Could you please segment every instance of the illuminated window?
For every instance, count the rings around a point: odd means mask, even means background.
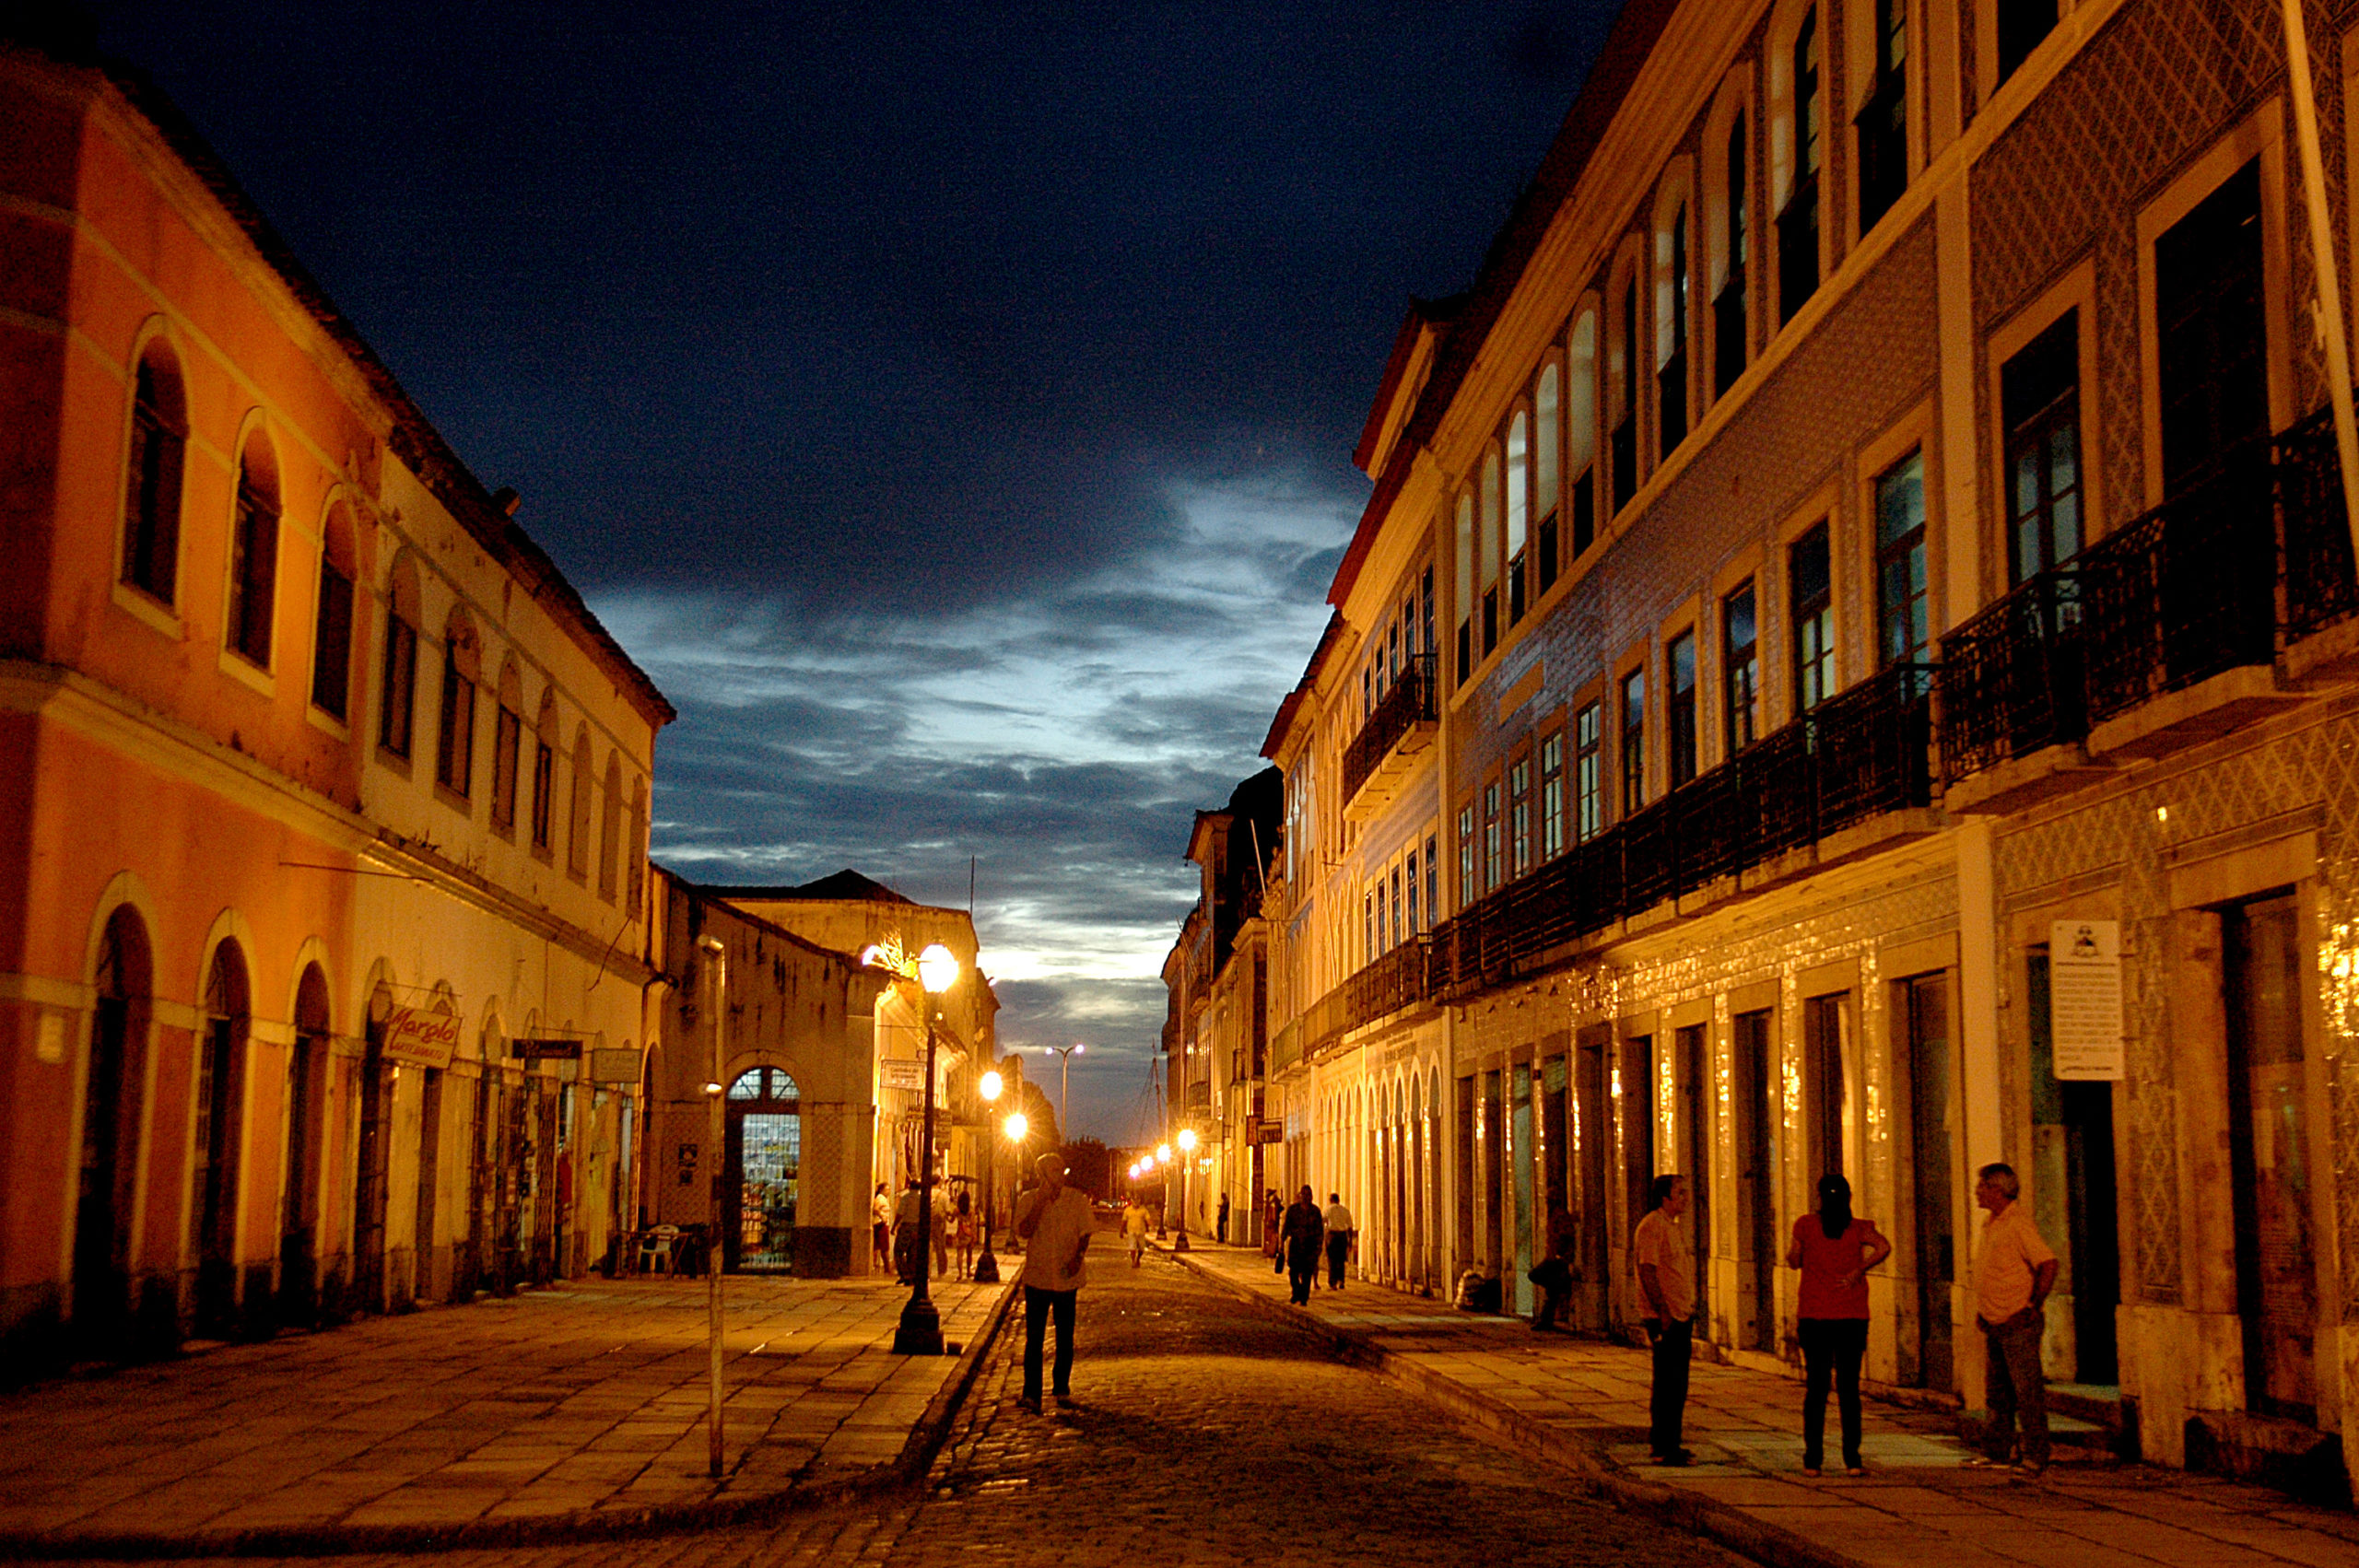
[[[1518,757],[1509,768],[1508,788],[1511,875],[1520,878],[1532,866],[1532,766],[1530,756]]]
[[[1485,876],[1485,890],[1495,890],[1504,884],[1504,824],[1501,812],[1501,792],[1499,783],[1494,782],[1485,787],[1483,795]]]
[[[1587,841],[1602,829],[1603,822],[1602,756],[1602,715],[1600,703],[1584,704],[1577,715],[1575,728],[1575,830],[1577,841]]]
[[[1543,738],[1540,750],[1541,801],[1540,809],[1541,853],[1543,860],[1555,858],[1564,848],[1564,736],[1560,730]]]

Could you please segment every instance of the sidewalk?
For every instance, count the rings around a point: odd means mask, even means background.
[[[724,1477],[709,1479],[707,1293],[703,1280],[597,1280],[203,1353],[0,1397],[0,1557],[286,1553],[516,1542],[734,1519],[900,1480],[922,1468],[1014,1289],[941,1281],[933,1287],[946,1341],[966,1353],[910,1359],[888,1350],[908,1290],[887,1280],[802,1281],[731,1276],[726,1286]]]
[[[1697,1464],[1681,1471],[1648,1463],[1649,1357],[1636,1348],[1531,1331],[1524,1319],[1475,1315],[1358,1280],[1338,1293],[1319,1285],[1307,1310],[1288,1304],[1286,1281],[1258,1251],[1199,1242],[1180,1259],[1207,1277],[1333,1335],[1341,1350],[1524,1451],[1567,1466],[1622,1505],[1688,1527],[1778,1568],[1940,1563],[1942,1568],[2165,1563],[2178,1565],[2359,1564],[2359,1516],[2301,1505],[2265,1489],[2155,1467],[2059,1463],[2036,1483],[1959,1468],[1966,1451],[1954,1435],[1955,1418],[1868,1400],[1863,1445],[1869,1478],[1847,1480],[1838,1468],[1815,1482],[1801,1476],[1800,1383],[1761,1372],[1696,1363],[1685,1428]],[[1830,1450],[1837,1413],[1828,1410]]]

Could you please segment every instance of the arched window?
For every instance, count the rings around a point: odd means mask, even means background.
[[[1870,72],[1865,100],[1857,117],[1859,230],[1864,236],[1896,202],[1907,186],[1907,0],[1873,0],[1865,14],[1872,28],[1872,46],[1860,62]]]
[[[1667,191],[1659,209],[1654,242],[1655,365],[1657,383],[1656,411],[1660,454],[1667,458],[1685,438],[1688,423],[1692,288],[1690,228],[1691,206],[1683,178]]]
[[[146,1049],[153,993],[150,948],[144,922],[127,904],[112,910],[100,936],[94,979],[95,998],[83,1100],[74,1251],[71,1316],[77,1338],[88,1350],[111,1350],[128,1324],[128,1266],[138,1176],[143,1163],[141,1087],[146,1078]]]
[[[348,509],[340,503],[331,509],[323,522],[315,621],[311,699],[313,706],[341,721],[347,718],[355,580],[353,524]]]
[[[569,830],[569,869],[576,878],[586,880],[589,869],[593,762],[592,746],[586,725],[579,726],[572,752]]]
[[[247,1042],[251,1025],[250,990],[243,954],[234,940],[225,940],[215,949],[205,989],[194,1095],[194,1160],[191,1249],[197,1262],[197,1319],[201,1330],[218,1334],[235,1326],[238,1281],[239,1154],[242,1145],[241,1123]]]
[[[188,424],[181,376],[168,345],[158,337],[144,348],[135,376],[131,434],[119,579],[168,605],[173,603],[176,591],[178,537]]]
[[[610,751],[602,790],[598,885],[601,896],[612,903],[617,892],[619,862],[622,853],[623,777],[618,755]]]
[[[632,785],[629,815],[629,832],[625,848],[628,912],[630,919],[637,919],[640,917],[644,901],[645,872],[648,851],[649,822],[647,785],[645,779],[635,779]]]
[[[1495,443],[1485,454],[1481,473],[1481,558],[1479,562],[1482,630],[1482,654],[1486,658],[1497,646],[1500,626],[1498,581],[1502,557],[1502,466],[1499,450]]]
[[[1474,500],[1471,490],[1460,493],[1455,507],[1455,556],[1454,591],[1456,615],[1456,681],[1461,685],[1471,674],[1474,662],[1472,630],[1474,587]]]
[[[267,670],[271,660],[280,512],[280,493],[275,451],[259,427],[250,434],[241,459],[233,521],[229,603],[225,626],[229,647],[253,663]]]
[[[504,666],[498,687],[498,710],[495,726],[494,771],[490,813],[493,829],[505,837],[512,837],[516,820],[522,729],[521,683],[512,656]]]
[[[1777,221],[1778,261],[1778,322],[1790,322],[1818,287],[1821,261],[1819,171],[1821,167],[1823,110],[1817,9],[1802,10],[1788,45],[1772,54],[1773,95],[1778,111],[1772,147],[1773,174],[1782,201]]]
[[[437,754],[437,783],[463,800],[471,794],[475,689],[480,672],[479,645],[470,619],[462,609],[454,608],[447,620],[443,638],[443,661]]]
[[[534,852],[546,860],[552,854],[555,795],[554,763],[557,729],[557,717],[553,694],[545,693],[534,727],[533,759],[533,780],[531,844]]]
[[[1750,242],[1750,119],[1740,93],[1731,91],[1727,99],[1734,104],[1719,135],[1707,135],[1704,160],[1708,211],[1708,275],[1716,290],[1711,300],[1712,356],[1712,396],[1726,395],[1749,363],[1748,271]]]
[[[1609,459],[1614,513],[1618,515],[1635,496],[1639,483],[1638,415],[1640,360],[1639,313],[1639,283],[1636,263],[1629,262],[1621,270],[1620,287],[1614,292],[1614,314],[1608,349],[1611,436]]]
[[[411,755],[415,708],[417,632],[420,619],[419,589],[415,560],[405,555],[395,563],[388,583],[386,627],[381,665],[380,745],[384,752],[405,761]]]
[[[316,1235],[330,1041],[330,1009],[327,981],[318,964],[308,965],[298,986],[295,1011],[295,1038],[288,1058],[285,1092],[287,1111],[279,1251],[281,1277],[277,1304],[282,1320],[309,1322],[317,1307]]]
[[[1559,516],[1562,489],[1561,453],[1563,415],[1558,365],[1552,355],[1543,368],[1535,382],[1533,419],[1533,508],[1540,520],[1536,528],[1537,591],[1543,594],[1558,577],[1560,533]]]
[[[1595,463],[1598,441],[1598,322],[1594,309],[1585,309],[1577,315],[1567,341],[1566,470],[1572,475],[1569,490],[1569,561],[1577,561],[1586,555],[1595,541],[1597,485]]]
[[[1508,612],[1508,625],[1520,623],[1527,604],[1527,546],[1531,510],[1530,419],[1528,413],[1519,408],[1509,419],[1506,436],[1506,518],[1505,539]]]

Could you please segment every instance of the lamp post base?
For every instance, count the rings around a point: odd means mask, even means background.
[[[945,1350],[938,1311],[929,1298],[914,1298],[904,1306],[898,1324],[891,1353],[908,1355],[941,1355]]]
[[[1177,1253],[1183,1253],[1191,1250],[1188,1233],[1182,1228],[1173,1238],[1171,1250]]]
[[[979,1283],[995,1283],[1000,1281],[1001,1276],[999,1263],[992,1249],[992,1238],[986,1230],[981,1250],[976,1258],[972,1273],[972,1281]]]

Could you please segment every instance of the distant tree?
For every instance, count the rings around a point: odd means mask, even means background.
[[[1069,1182],[1087,1191],[1094,1199],[1104,1199],[1109,1198],[1113,1190],[1113,1168],[1110,1152],[1103,1142],[1092,1138],[1082,1138],[1063,1145]]]

